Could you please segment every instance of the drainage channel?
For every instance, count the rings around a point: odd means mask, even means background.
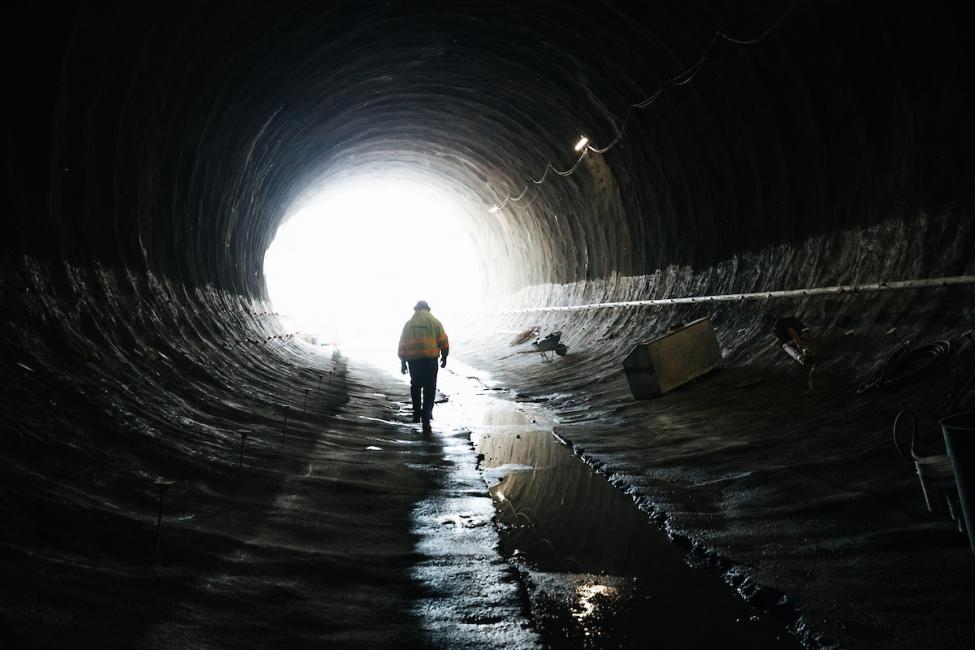
[[[561,648],[731,647],[802,648],[798,640],[789,633],[784,622],[769,617],[745,602],[718,574],[687,566],[685,550],[669,541],[634,502],[561,444],[551,429],[555,420],[534,404],[517,404],[493,397],[470,382],[454,376],[444,383],[451,401],[439,407],[437,422],[465,420],[492,500],[502,556],[517,569],[526,590],[531,620],[546,646]]]

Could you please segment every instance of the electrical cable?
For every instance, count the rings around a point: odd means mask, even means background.
[[[550,161],[546,162],[546,167],[540,179],[529,176],[529,180],[536,185],[541,185],[547,180],[548,172],[552,171],[564,178],[572,175],[589,152],[604,153],[610,150],[620,141],[633,109],[646,110],[652,106],[668,86],[680,87],[689,84],[704,66],[719,42],[723,40],[734,45],[749,46],[761,43],[785,21],[800,0],[792,0],[783,13],[757,37],[750,39],[742,39],[736,38],[721,30],[715,30],[711,40],[701,57],[689,67],[667,79],[659,89],[647,98],[629,105],[630,111],[619,128],[615,139],[603,148],[587,145],[572,167],[563,171],[556,169]],[[507,193],[501,202],[489,211],[496,212],[506,207],[509,202],[517,203],[523,198],[528,188],[527,183],[525,187],[517,196]]]
[[[667,85],[676,86],[684,86],[691,82],[698,72],[699,72],[710,57],[720,37],[720,33],[716,31],[712,39],[704,53],[697,62],[681,73],[673,77],[667,81]]]
[[[662,93],[665,87],[661,87],[652,95],[648,98],[640,102],[631,105],[632,108],[645,109],[650,107],[657,99]]]
[[[799,0],[792,0],[780,18],[775,22],[760,35],[756,38],[745,40],[741,39],[737,39],[723,32],[718,33],[720,37],[734,44],[741,45],[752,45],[760,43],[780,25],[791,13]]]
[[[917,348],[911,349],[909,341],[902,343],[891,353],[879,369],[868,376],[857,385],[856,393],[861,394],[875,388],[881,389],[906,383],[938,367],[944,362],[951,350],[950,342],[946,340],[940,340]]]
[[[618,130],[616,137],[609,144],[602,148],[599,148],[589,145],[586,150],[601,154],[605,153],[613,148],[620,142],[622,138],[630,117],[628,114],[624,119]]]

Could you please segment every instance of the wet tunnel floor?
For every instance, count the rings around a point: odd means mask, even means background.
[[[450,400],[437,406],[432,436],[408,422],[407,387],[400,377],[353,364],[339,387],[310,376],[290,390],[287,437],[273,410],[256,411],[241,470],[226,462],[216,481],[205,474],[177,484],[167,497],[160,560],[55,555],[51,565],[26,562],[6,589],[19,628],[8,634],[0,607],[0,648],[8,635],[23,641],[9,647],[334,647],[530,648],[535,647],[796,647],[781,624],[757,616],[718,576],[686,567],[682,549],[669,543],[632,501],[558,443],[543,408],[496,398],[498,394],[469,379],[443,372],[440,386]],[[142,515],[126,540],[150,554],[155,510]],[[238,460],[236,436],[227,435],[231,458]],[[304,385],[316,387],[307,403]],[[37,580],[43,571],[58,579]]]
[[[627,496],[570,451],[552,432],[553,419],[537,406],[498,399],[454,376],[440,382],[451,401],[437,408],[437,428],[464,425],[470,430],[482,475],[490,490],[503,557],[517,568],[525,587],[532,621],[547,646],[563,648],[586,647],[733,647],[794,648],[802,647],[781,622],[751,607],[715,572],[689,567],[685,549],[671,542]]]

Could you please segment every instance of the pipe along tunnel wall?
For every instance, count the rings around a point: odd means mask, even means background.
[[[369,398],[369,387],[349,381],[344,359],[320,358],[292,341],[265,295],[262,259],[288,209],[327,180],[384,169],[407,170],[468,205],[489,286],[483,302],[491,310],[773,290],[973,274],[973,53],[955,4],[803,2],[673,3],[638,9],[609,2],[584,8],[559,2],[537,4],[336,2],[280,8],[215,4],[182,9],[64,5],[18,9],[11,23],[7,165],[10,200],[2,251],[2,346],[3,624],[10,639],[44,641],[103,634],[108,643],[146,637],[179,600],[197,567],[226,563],[261,518],[244,507],[267,508],[294,462],[272,454],[277,439],[254,439],[249,464],[268,467],[242,488],[237,485],[238,428],[279,427],[285,413],[296,420],[292,444],[310,446],[322,419]],[[797,310],[842,355],[823,371],[834,390],[882,357],[899,338],[952,338],[961,345],[948,374],[873,404],[839,398],[828,407],[855,425],[854,441],[806,432],[807,453],[831,459],[849,442],[865,457],[883,453],[877,439],[898,405],[943,397],[970,365],[971,290],[959,287],[868,296],[818,297],[771,304],[647,308],[481,317],[482,330],[455,344],[457,354],[533,399],[548,396],[576,423],[595,413],[610,432],[579,429],[596,465],[612,460],[622,476],[638,470],[608,425],[633,426],[643,417],[621,391],[618,363],[629,344],[701,315],[713,316],[730,366],[787,376],[785,362],[769,354],[762,313]],[[366,641],[371,620],[414,640],[419,633],[402,607],[410,588],[399,586],[376,605],[366,597],[384,581],[369,573],[369,557],[315,556],[354,597],[342,628],[334,601],[309,636]],[[675,512],[672,525],[764,570],[755,547],[741,552],[732,524],[720,526],[687,506],[686,493],[710,473],[693,467],[696,450],[677,446],[662,453],[675,492],[629,481]],[[334,489],[352,492],[367,473],[389,502],[373,515],[386,529],[381,554],[409,563],[409,504],[432,483],[371,464],[360,470],[333,468]],[[889,602],[869,601],[871,624],[863,624],[855,601],[830,607],[826,587],[809,586],[805,601],[832,636],[868,645],[905,632]],[[871,540],[810,544],[800,554],[775,545],[765,581],[789,588],[810,578],[789,574],[788,562],[821,570],[837,552],[855,570]],[[181,480],[175,513],[185,520],[169,550],[175,569],[147,573],[147,544],[155,519],[157,474]],[[490,331],[563,328],[574,354],[571,366],[527,366],[527,355],[506,358],[509,335]],[[361,535],[368,523],[339,498],[321,506],[326,536]],[[886,469],[858,488],[888,505],[906,500],[910,478]],[[535,184],[548,163],[565,170],[577,161],[570,147],[584,133],[598,149],[623,134],[613,150],[585,155],[574,174]],[[701,405],[687,392],[668,405],[668,420],[695,421]],[[742,490],[766,495],[772,519],[780,509],[772,474]],[[334,426],[327,435],[339,464],[355,430]],[[717,30],[747,41],[786,15],[761,42],[747,46],[712,37]],[[787,416],[808,417],[818,409],[797,397]],[[803,520],[788,517],[788,539],[803,537]],[[948,614],[947,636],[969,634]],[[316,389],[314,409],[302,408],[303,390]],[[744,520],[764,516],[735,499]],[[216,584],[207,598],[238,593]],[[755,425],[764,432],[782,428],[774,419]],[[778,498],[803,496],[791,482]],[[646,109],[632,106],[664,89]],[[299,568],[309,557],[287,556]]]

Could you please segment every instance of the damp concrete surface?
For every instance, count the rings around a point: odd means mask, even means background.
[[[440,373],[440,401],[434,413],[434,434],[444,447],[442,488],[415,509],[416,530],[422,537],[419,548],[426,558],[413,572],[431,591],[418,607],[425,626],[435,641],[448,645],[580,648],[729,647],[801,648],[782,622],[744,601],[716,569],[695,564],[685,548],[673,543],[635,502],[577,456],[552,430],[558,419],[539,405],[504,400],[490,383],[474,377],[472,368]],[[403,401],[402,418],[409,416],[409,405]]]

